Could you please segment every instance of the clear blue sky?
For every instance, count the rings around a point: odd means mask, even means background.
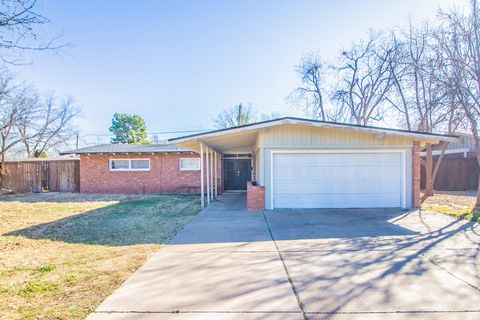
[[[196,0],[146,1],[41,0],[39,9],[54,22],[44,32],[65,31],[65,39],[73,44],[59,55],[41,53],[31,54],[34,62],[31,66],[15,67],[14,72],[43,91],[55,90],[59,95],[72,95],[82,110],[82,116],[77,122],[81,135],[94,134],[107,134],[113,112],[137,113],[146,119],[148,132],[209,129],[213,127],[211,119],[224,108],[230,107],[239,102],[251,103],[259,112],[301,116],[302,112],[286,105],[285,98],[297,84],[294,66],[305,52],[316,51],[326,58],[331,58],[354,40],[364,37],[370,29],[387,29],[407,22],[409,14],[417,20],[434,19],[438,7],[446,8],[454,4],[464,6],[467,0],[413,0],[391,1],[380,0],[306,1],[200,1]]]

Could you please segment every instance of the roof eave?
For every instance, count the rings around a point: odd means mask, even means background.
[[[455,136],[436,134],[431,134],[402,130],[382,128],[335,123],[331,123],[306,119],[292,118],[281,118],[275,120],[258,123],[240,127],[236,127],[229,129],[225,129],[176,138],[168,140],[170,142],[178,145],[186,142],[224,135],[225,134],[232,134],[244,131],[249,131],[262,129],[281,124],[304,124],[318,127],[333,128],[344,128],[356,131],[360,131],[392,135],[405,136],[420,139],[453,142],[457,141],[459,137]]]
[[[87,151],[77,152],[73,151],[59,152],[59,155],[64,155],[73,154],[77,155],[86,154],[144,154],[173,153],[190,153],[193,151],[185,150],[170,150],[168,151],[119,151],[100,151],[102,152],[96,151]]]

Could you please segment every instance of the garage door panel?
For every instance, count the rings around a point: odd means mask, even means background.
[[[286,195],[290,194],[294,195],[311,194],[321,194],[350,193],[369,194],[374,193],[378,194],[387,193],[400,193],[400,179],[386,179],[381,181],[377,181],[373,179],[357,179],[353,181],[345,180],[328,181],[321,183],[315,180],[307,180],[300,184],[293,184],[288,181],[282,182],[278,181],[275,185],[275,195]]]
[[[289,181],[302,177],[303,180],[324,181],[331,179],[347,179],[351,180],[353,176],[356,179],[372,179],[376,180],[381,179],[393,179],[398,178],[398,167],[390,167],[364,166],[359,171],[358,167],[277,167],[274,178],[275,181]]]
[[[369,166],[372,162],[384,166],[398,166],[402,164],[397,154],[379,154],[375,153],[371,154],[365,154],[361,153],[357,154],[345,153],[338,154],[322,154],[321,158],[318,154],[285,154],[278,158],[277,159],[275,166],[280,167],[301,167],[308,166],[333,167],[342,166],[346,167],[355,166]],[[291,162],[292,158],[294,158],[296,162]],[[343,155],[340,158],[339,155]]]
[[[402,168],[401,153],[396,153],[294,153],[290,154],[273,154],[273,172],[274,208],[331,208],[338,207],[342,208],[355,207],[401,207],[402,183],[401,174]]]
[[[366,197],[362,195],[334,194],[329,194],[327,195],[307,195],[301,198],[297,196],[288,195],[277,198],[274,203],[275,208],[362,208],[385,207],[391,206],[391,203],[398,203],[401,197],[397,194],[382,194],[382,197],[375,200],[371,197]]]

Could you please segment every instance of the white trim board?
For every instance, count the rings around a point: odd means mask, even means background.
[[[405,136],[420,139],[455,142],[459,139],[454,136],[431,134],[411,131],[386,128],[363,126],[359,126],[340,123],[324,122],[298,118],[285,117],[279,119],[247,125],[242,127],[236,127],[228,129],[218,130],[182,137],[172,139],[168,140],[173,144],[177,144],[189,141],[196,141],[202,139],[216,137],[225,135],[257,130],[274,126],[285,124],[300,124],[314,127],[335,128],[339,128],[354,131],[360,131],[374,133],[381,133],[389,135]]]
[[[274,204],[274,184],[273,180],[274,176],[274,154],[286,154],[299,153],[297,154],[315,153],[324,154],[329,153],[333,154],[346,153],[399,153],[401,157],[402,185],[401,208],[407,208],[407,186],[406,182],[407,178],[406,161],[406,154],[405,149],[319,149],[315,150],[307,149],[298,149],[294,150],[288,149],[281,149],[277,150],[271,150],[270,153],[270,205],[271,209],[275,209]]]
[[[464,157],[466,157],[466,153],[470,152],[470,149],[468,148],[459,148],[455,149],[446,149],[444,154],[456,154],[463,153],[464,155]],[[432,153],[432,155],[436,156],[441,154],[441,150],[433,150]],[[423,152],[420,152],[420,156],[426,156],[426,152],[425,151],[421,151]]]

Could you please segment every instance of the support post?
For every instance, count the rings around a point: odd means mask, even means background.
[[[206,147],[206,188],[207,188],[206,192],[207,204],[211,203],[210,202],[210,178],[209,159],[209,147]]]
[[[204,190],[204,154],[203,145],[204,144],[200,143],[200,177],[201,187],[200,185],[201,193],[201,207],[203,208],[205,207]]]
[[[214,152],[216,151],[211,150],[210,157],[210,166],[211,172],[210,179],[210,190],[211,198],[214,199]]]
[[[218,195],[218,176],[217,178],[218,170],[218,165],[217,152],[215,152],[214,155],[214,165],[215,173],[214,171],[215,181],[215,197],[219,196]]]
[[[420,142],[415,140],[413,144],[412,157],[412,166],[413,164],[412,173],[412,206],[415,208],[419,208],[421,204],[420,175],[421,177],[420,166]]]

